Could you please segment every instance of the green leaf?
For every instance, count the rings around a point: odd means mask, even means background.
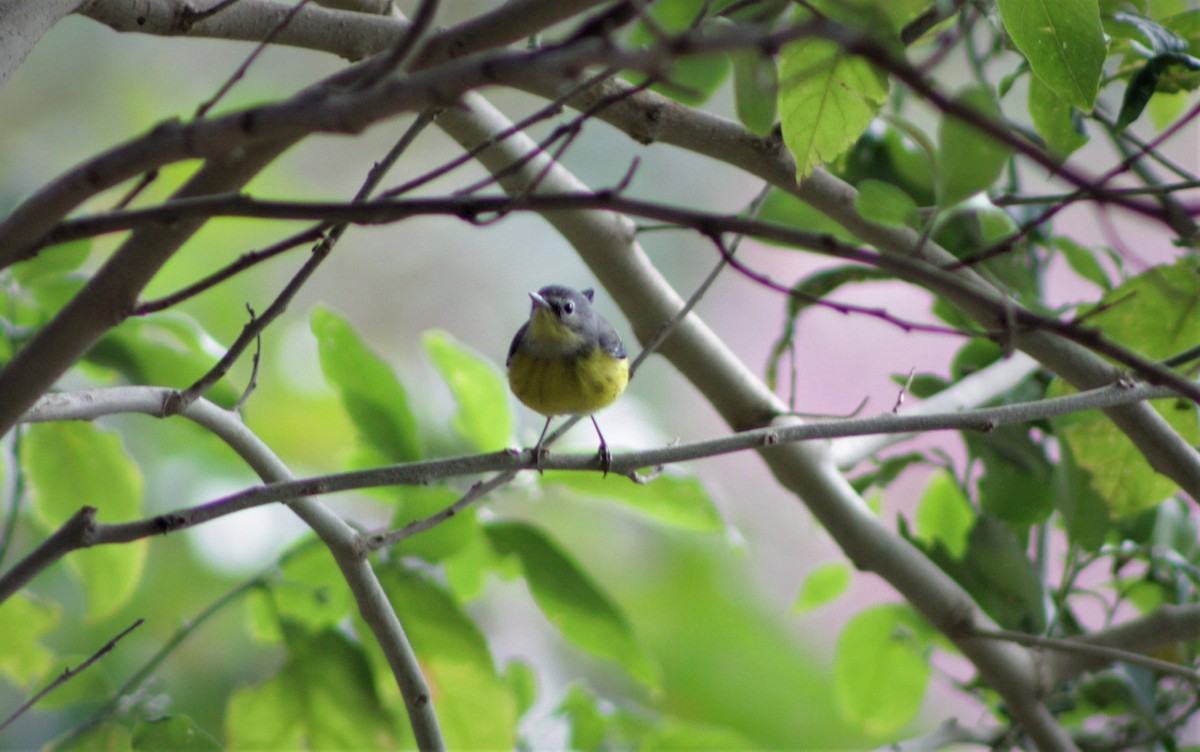
[[[1113,524],[1108,508],[1103,499],[1094,489],[1090,473],[1077,465],[1069,442],[1059,442],[1059,460],[1055,466],[1053,497],[1056,507],[1061,515],[1069,539],[1089,552],[1096,552],[1104,542]]]
[[[607,735],[611,720],[602,713],[594,696],[578,685],[572,685],[556,710],[556,714],[566,718],[570,727],[569,748],[573,750],[604,750],[604,742]]]
[[[717,89],[729,74],[730,64],[728,56],[721,54],[689,55],[675,61],[666,75],[667,83],[653,85],[654,90],[692,106],[703,104]],[[658,29],[670,36],[678,35],[695,27],[710,3],[705,0],[665,0],[648,6],[649,14]],[[640,19],[633,27],[630,34],[630,43],[635,46],[655,46],[659,37]],[[644,81],[645,75],[638,73],[629,77],[636,83]]]
[[[845,592],[851,582],[852,574],[848,566],[840,562],[832,562],[815,567],[804,580],[792,611],[800,614],[831,602]]]
[[[859,193],[855,200],[855,207],[866,220],[893,227],[907,227],[917,219],[917,205],[913,198],[893,184],[873,179],[865,179],[858,184]]]
[[[521,717],[532,708],[537,699],[538,693],[538,687],[536,669],[529,663],[519,659],[511,659],[505,666],[502,678],[510,690],[516,702],[516,717]]]
[[[645,485],[606,479],[594,473],[546,473],[545,483],[567,489],[579,494],[601,499],[617,501],[656,521],[681,529],[696,532],[721,532],[725,527],[721,515],[708,492],[696,477],[682,477],[665,473]]]
[[[85,356],[88,363],[115,371],[131,383],[185,389],[207,373],[226,351],[195,320],[185,314],[168,311],[143,318],[129,318],[107,333]],[[213,386],[205,397],[227,408],[236,402],[240,394],[227,377]]]
[[[1004,25],[1016,45],[1024,55],[1036,75],[1063,99],[1075,106],[1087,111],[1092,109],[1098,90],[1106,53],[1104,35],[1097,0],[997,0]]]
[[[932,671],[927,658],[929,627],[906,605],[881,605],[866,609],[853,617],[845,626],[835,648],[833,671],[835,697],[846,720],[860,726],[870,735],[890,734],[911,722],[921,708]]]
[[[22,286],[32,286],[44,281],[59,278],[79,268],[87,260],[92,248],[92,241],[89,237],[43,248],[32,258],[14,265],[12,269],[13,278]]]
[[[773,130],[777,116],[778,74],[774,58],[755,50],[736,50],[729,53],[733,64],[735,104],[738,118],[749,131],[760,137],[768,136]]]
[[[446,591],[426,577],[393,564],[380,569],[380,580],[412,644],[431,690],[447,749],[513,749],[516,740],[517,704],[511,685],[498,675],[487,642],[477,626]],[[389,693],[394,691],[394,682],[389,675],[383,683]]]
[[[968,537],[975,521],[975,513],[958,483],[950,473],[942,471],[932,475],[919,501],[915,519],[916,531],[920,539],[930,544],[940,542],[952,558],[960,559],[966,550]]]
[[[187,716],[175,715],[144,722],[133,734],[133,749],[149,752],[168,750],[175,752],[219,752],[224,749],[222,745]]]
[[[1154,94],[1158,91],[1164,74],[1172,67],[1179,67],[1189,71],[1200,71],[1200,60],[1182,53],[1166,53],[1157,56],[1146,62],[1134,75],[1127,86],[1116,124],[1117,130],[1123,130],[1137,119]]]
[[[495,365],[441,331],[429,331],[422,336],[422,343],[442,377],[450,388],[459,409],[452,421],[454,428],[481,452],[498,451],[508,446],[513,434],[513,418],[509,404],[507,382]]]
[[[354,600],[338,567],[327,547],[310,538],[302,547],[288,552],[279,567],[278,576],[272,579],[270,584],[256,589],[247,599],[246,604],[251,635],[265,642],[277,642],[283,639],[283,624],[300,625],[313,632],[335,627],[354,611]]]
[[[360,646],[353,643],[339,631],[331,629],[310,633],[293,625],[286,628],[288,660],[276,675],[257,685],[236,690],[230,696],[226,709],[226,735],[231,749],[385,749],[394,744],[390,720],[376,694],[371,670]]]
[[[656,668],[634,634],[628,620],[612,600],[594,583],[590,577],[538,528],[524,523],[505,522],[488,525],[485,529],[493,546],[499,554],[514,556],[520,561],[532,596],[549,621],[556,626],[565,637],[588,652],[616,661],[625,667],[631,676],[648,685],[657,686],[659,681]]]
[[[879,112],[888,95],[889,85],[887,76],[864,59],[848,55],[840,45],[820,38],[806,38],[787,44],[780,54],[779,109],[784,141],[795,159],[797,181],[807,177],[816,166],[836,159],[851,147]]]
[[[1119,343],[1135,348],[1145,357],[1157,360],[1182,351],[1200,341],[1200,278],[1185,262],[1174,266],[1155,267],[1106,294],[1100,304],[1101,310],[1087,317],[1088,323]],[[1057,434],[1068,442],[1079,466],[1090,474],[1092,486],[1103,499],[1114,517],[1125,517],[1153,507],[1178,491],[1178,486],[1170,479],[1155,472],[1145,457],[1128,438],[1098,410],[1056,419]],[[1159,413],[1185,441],[1193,445],[1200,443],[1200,432],[1195,405],[1183,399],[1163,399],[1151,403]],[[1056,381],[1055,393],[1064,393],[1067,389]]]
[[[476,507],[468,508],[430,529],[399,542],[393,549],[401,555],[411,555],[432,563],[440,562],[461,550],[479,533]],[[400,528],[414,521],[428,517],[447,508],[460,499],[462,492],[446,486],[410,486],[398,488],[399,508],[392,521],[393,528]]]
[[[1052,467],[1041,444],[1030,438],[1028,425],[1011,425],[999,427],[986,433],[965,433],[964,437],[972,457],[982,460],[984,471],[978,482],[981,508],[989,514],[1019,528],[1025,528],[1046,521],[1054,508],[1051,479]]]
[[[1112,284],[1107,273],[1096,257],[1096,253],[1065,236],[1060,236],[1052,239],[1052,246],[1062,253],[1064,258],[1073,271],[1080,277],[1095,284],[1105,291],[1112,290]]]
[[[24,440],[21,458],[37,518],[48,528],[57,528],[87,504],[99,508],[98,520],[108,523],[128,521],[142,517],[142,477],[136,465],[126,452],[117,434],[103,431],[88,423],[55,423],[31,425]],[[101,546],[75,551],[66,559],[67,565],[82,584],[89,606],[89,617],[98,619],[110,615],[122,607],[133,595],[141,576],[147,549],[147,540],[139,540],[119,545]]]
[[[842,226],[812,206],[793,195],[778,188],[771,188],[758,213],[759,221],[810,232],[826,234],[847,242],[857,242],[857,239]],[[771,239],[764,239],[763,242],[776,245],[783,245]]]
[[[1080,112],[1059,96],[1037,76],[1032,76],[1029,83],[1028,108],[1034,127],[1044,140],[1049,151],[1059,160],[1064,160],[1088,141]]]
[[[921,206],[934,203],[936,147],[923,129],[893,113],[884,113],[869,126],[842,161],[841,176],[856,187],[867,178],[889,183],[899,188]]]
[[[122,723],[114,720],[104,721],[77,735],[67,732],[63,743],[53,742],[47,746],[48,752],[120,752],[133,749],[131,734]]]
[[[1000,176],[1011,154],[1009,147],[960,118],[945,113],[939,132],[938,177],[938,205],[943,207],[952,206],[990,187]],[[992,91],[982,86],[972,86],[954,97],[955,102],[971,109],[981,119],[996,123],[1004,123]]]
[[[326,378],[338,391],[347,412],[368,445],[392,462],[407,462],[421,459],[421,449],[416,420],[410,408],[406,391],[393,371],[381,358],[369,349],[343,318],[324,307],[316,307],[311,314],[311,328],[317,340],[321,367]]]
[[[979,517],[968,539],[968,548],[960,571],[951,573],[968,591],[986,612],[1003,627],[1033,633],[1041,633],[1045,628],[1045,612],[1043,584],[1027,554],[1024,547],[1009,527],[994,518],[984,515]]]
[[[484,591],[487,575],[492,572],[500,572],[502,576],[518,576],[520,566],[514,562],[510,562],[498,556],[483,536],[471,536],[462,548],[442,563],[448,585],[459,603],[467,603],[479,597]]]
[[[913,464],[926,462],[925,456],[917,452],[910,452],[902,455],[893,456],[881,459],[877,458],[872,459],[876,464],[875,468],[851,479],[851,485],[861,494],[872,486],[884,488],[891,484],[903,471]]]
[[[5,636],[0,643],[0,673],[24,689],[30,689],[49,674],[56,660],[56,654],[38,641],[57,625],[62,608],[52,602],[43,600],[22,591],[16,593],[0,607],[0,634]]]

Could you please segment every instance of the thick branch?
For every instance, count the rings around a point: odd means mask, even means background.
[[[405,701],[420,749],[443,749],[429,691],[403,629],[365,555],[359,536],[349,525],[318,501],[297,496],[290,503],[290,508],[308,524],[331,551],[356,600],[361,613],[386,656]],[[94,521],[95,510],[87,506],[76,515],[29,557],[11,572],[0,578],[0,602],[41,569],[76,548],[134,539],[130,533],[139,528],[150,535],[168,533],[175,515],[163,515],[138,523],[106,525]],[[287,483],[292,477],[287,467],[233,414],[203,399],[189,405],[181,414],[215,434],[235,450],[266,483]],[[144,387],[126,387],[77,395],[49,395],[41,404],[51,413],[60,411],[81,419],[119,412],[140,412],[157,416],[171,391]]]
[[[1042,750],[1073,750],[1074,744],[1039,700],[1040,692],[1032,657],[1025,649],[964,636],[963,626],[992,624],[967,593],[925,556],[881,525],[831,462],[828,453],[816,444],[804,443],[762,450],[762,455],[781,484],[802,499],[853,561],[885,578],[939,629],[949,636],[1008,703],[1008,709]],[[649,341],[684,303],[634,241],[634,229],[628,219],[609,213],[578,211],[555,213],[546,217],[577,251],[627,315],[641,341]],[[735,429],[761,426],[787,409],[694,313],[682,320],[660,349]],[[449,111],[439,124],[467,148],[508,127],[506,119],[479,96],[470,96],[470,111]],[[548,192],[570,193],[586,190],[570,173],[541,156],[500,180],[507,192],[521,194],[534,179]],[[481,160],[495,175],[536,148],[528,138],[511,139],[481,154]]]

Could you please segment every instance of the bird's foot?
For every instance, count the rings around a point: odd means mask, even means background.
[[[603,473],[602,477],[606,477],[610,470],[611,470],[613,458],[612,454],[608,449],[605,443],[602,442],[599,449],[598,454],[599,463]]]

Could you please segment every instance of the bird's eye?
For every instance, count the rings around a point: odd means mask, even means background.
[[[571,301],[565,301],[562,306],[562,310],[565,315],[570,315],[574,313],[575,309],[575,304]]]

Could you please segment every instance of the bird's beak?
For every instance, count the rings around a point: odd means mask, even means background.
[[[550,305],[546,299],[537,292],[530,292],[529,295],[533,302],[533,306],[535,310],[539,308],[546,309],[550,309]]]

